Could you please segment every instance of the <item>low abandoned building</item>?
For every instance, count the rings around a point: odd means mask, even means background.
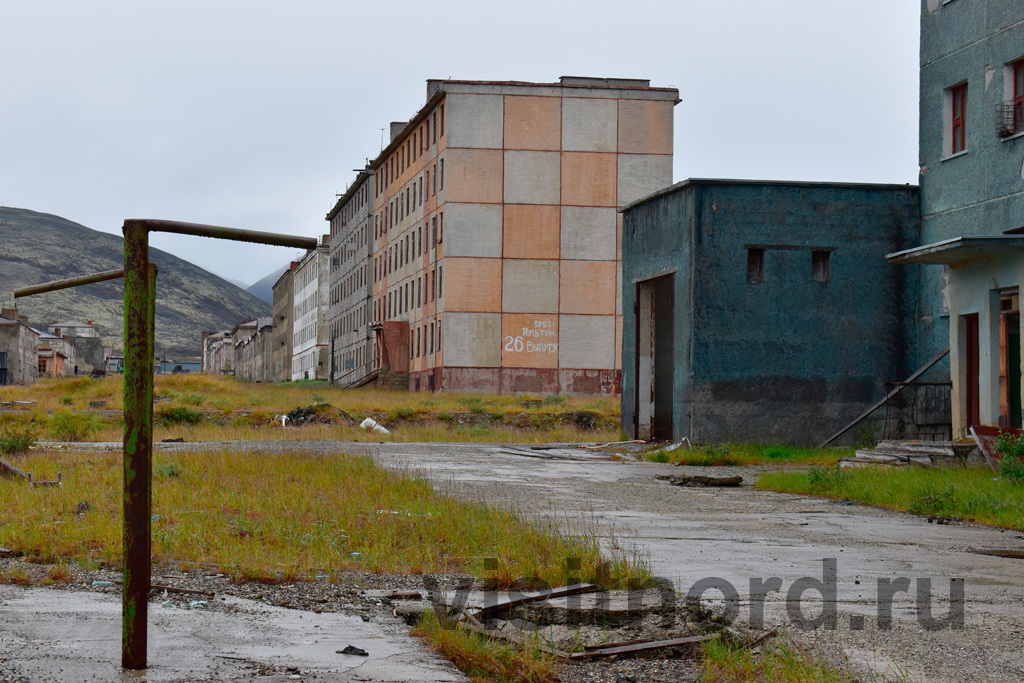
[[[912,364],[910,339],[915,269],[893,268],[884,257],[917,241],[918,192],[916,186],[692,179],[682,182],[629,205],[623,211],[623,430],[637,438],[688,439],[694,442],[740,441],[807,444],[819,443],[885,395],[885,381],[906,378]]]
[[[272,328],[270,344],[271,382],[290,382],[292,369],[293,331],[293,312],[294,302],[293,298],[294,272],[299,262],[291,261],[289,266],[279,277],[272,287]]]
[[[38,357],[38,376],[43,377],[61,377],[73,375],[76,365],[75,348],[70,339],[47,332],[39,332],[40,337]]]
[[[91,320],[84,322],[74,320],[54,321],[46,326],[46,332],[58,337],[66,337],[74,349],[74,360],[72,364],[72,371],[68,374],[88,374],[106,371],[106,362],[103,343],[100,333]]]
[[[39,333],[28,325],[27,317],[18,315],[17,308],[4,308],[0,313],[0,386],[14,384],[32,384],[38,379],[38,367]]]

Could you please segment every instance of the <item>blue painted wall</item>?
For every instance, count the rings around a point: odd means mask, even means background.
[[[674,436],[701,442],[738,441],[809,444],[821,441],[883,395],[885,381],[904,379],[911,370],[911,335],[917,268],[887,265],[885,254],[918,244],[917,187],[901,186],[694,180],[681,183],[624,210],[623,245],[624,288],[623,423],[627,433],[632,429],[635,406],[635,283],[675,271],[675,385]],[[747,245],[832,246],[830,282],[816,282],[812,275],[812,250],[767,248],[764,282],[749,283],[747,277]]]
[[[919,140],[922,245],[960,236],[1001,234],[1007,230],[1024,227],[1024,135],[1008,139],[997,136],[997,107],[1007,98],[1004,89],[1004,65],[1024,57],[1024,3],[1020,0],[922,0],[920,67],[920,136]],[[942,267],[923,266],[921,272],[918,295],[916,361],[918,365],[949,343],[949,319],[942,302]],[[967,120],[967,152],[953,157],[943,132],[948,113],[944,98],[947,88],[965,82],[968,87]],[[948,378],[948,364],[941,365]]]

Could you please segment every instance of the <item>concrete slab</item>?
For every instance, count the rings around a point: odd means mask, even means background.
[[[240,678],[263,680],[311,679],[337,681],[466,681],[465,677],[446,660],[424,648],[419,641],[407,635],[407,627],[397,619],[365,623],[358,617],[334,613],[315,613],[280,608],[229,596],[218,597],[210,605],[192,610],[165,609],[151,602],[149,629],[149,668],[143,672],[124,672],[120,666],[121,603],[117,596],[98,593],[0,585],[0,662],[0,674],[6,667],[31,681],[145,681],[151,683],[182,681],[222,681]],[[369,657],[337,654],[349,644],[369,652]]]

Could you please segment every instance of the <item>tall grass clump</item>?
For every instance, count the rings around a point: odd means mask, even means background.
[[[11,424],[0,429],[0,454],[7,455],[21,453],[27,451],[36,444],[34,425],[19,426],[15,424]]]
[[[49,437],[56,440],[73,442],[82,441],[87,439],[107,426],[106,420],[98,414],[90,412],[77,412],[66,410],[57,411],[50,417],[47,432]]]
[[[164,406],[156,411],[156,419],[159,424],[164,427],[169,427],[177,425],[196,425],[202,422],[206,416],[204,412],[183,406]]]
[[[1024,484],[1024,435],[1017,435],[1010,433],[1002,433],[997,440],[996,449],[1001,458],[998,470],[1001,477],[1006,480],[1016,484]]]
[[[846,662],[834,663],[812,649],[800,646],[791,639],[783,637],[772,640],[756,651],[719,638],[703,642],[701,671],[697,680],[701,683],[737,683],[758,682],[771,683],[784,681],[788,683],[854,683],[861,679],[851,673]]]

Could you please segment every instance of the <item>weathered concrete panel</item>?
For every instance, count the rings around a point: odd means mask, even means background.
[[[669,155],[673,153],[673,103],[664,101],[619,100],[618,105],[618,152],[623,153]]]
[[[615,316],[575,315],[561,315],[559,323],[559,364],[561,368],[615,369],[614,351]]]
[[[559,206],[539,205],[506,205],[504,209],[503,254],[505,258],[522,258],[557,259],[559,255],[560,231],[560,210]]]
[[[617,236],[616,225],[617,212],[615,208],[583,207],[566,206],[561,208],[561,257],[567,259],[614,260]]]
[[[529,260],[505,259],[502,286],[502,310],[506,312],[519,313],[558,313],[559,262],[555,260]]]
[[[562,153],[562,204],[579,206],[599,206],[612,207],[616,206],[616,154],[570,152]]]
[[[616,263],[612,261],[586,261],[564,260],[560,262],[560,296],[559,311],[565,313],[599,315],[614,315],[615,308]]]
[[[618,156],[618,202],[621,207],[667,187],[672,184],[672,157],[665,155],[648,155],[631,154]]]
[[[616,101],[608,99],[564,98],[562,102],[562,149],[568,151],[615,152],[617,145],[617,112]]]
[[[504,123],[505,127],[504,148],[515,150],[541,150],[558,151],[561,135],[561,125],[560,97],[508,96],[505,100]]]
[[[907,269],[887,264],[883,256],[910,245],[917,237],[916,187],[724,181],[692,181],[628,210],[624,216],[622,311],[623,424],[632,427],[636,405],[635,318],[636,283],[673,274],[672,347],[675,364],[672,421],[674,439],[686,436],[695,441],[745,440],[807,444],[823,440],[884,394],[884,382],[903,379],[914,369],[907,360],[915,290],[906,286]],[[747,281],[748,245],[764,245],[765,279]],[[830,276],[824,281],[814,280],[812,264],[813,247],[830,248]]]
[[[486,313],[447,313],[443,319],[445,346],[445,365],[460,367],[496,367],[500,364],[501,352],[501,315]]]
[[[621,393],[621,374],[618,370],[606,369],[559,369],[559,383],[561,392],[571,394],[588,394],[612,396]]]
[[[500,368],[445,367],[443,371],[442,380],[444,390],[448,392],[483,393],[494,394],[499,392],[501,387]]]
[[[446,256],[502,257],[502,206],[494,204],[464,204],[448,203],[446,207]]]
[[[528,151],[506,151],[504,157],[504,202],[512,204],[559,204],[559,179],[560,175],[559,156],[558,152]]]
[[[501,368],[501,393],[526,393],[537,394],[556,393],[560,392],[559,373],[558,369],[521,368]]]
[[[558,364],[558,314],[509,314],[502,315],[502,366],[510,368],[556,368]]]
[[[484,148],[501,149],[503,134],[503,111],[504,105],[502,96],[488,95],[449,94],[446,98],[447,108],[447,116],[446,143],[449,148],[456,147]]]
[[[445,152],[446,167],[444,196],[438,191],[438,202],[444,201],[456,203],[500,203],[502,199],[503,167],[501,150],[467,149],[450,149]]]
[[[445,310],[450,311],[477,312],[497,312],[501,310],[502,260],[485,258],[456,258],[450,257],[445,259],[443,270],[444,275],[443,292]]]

